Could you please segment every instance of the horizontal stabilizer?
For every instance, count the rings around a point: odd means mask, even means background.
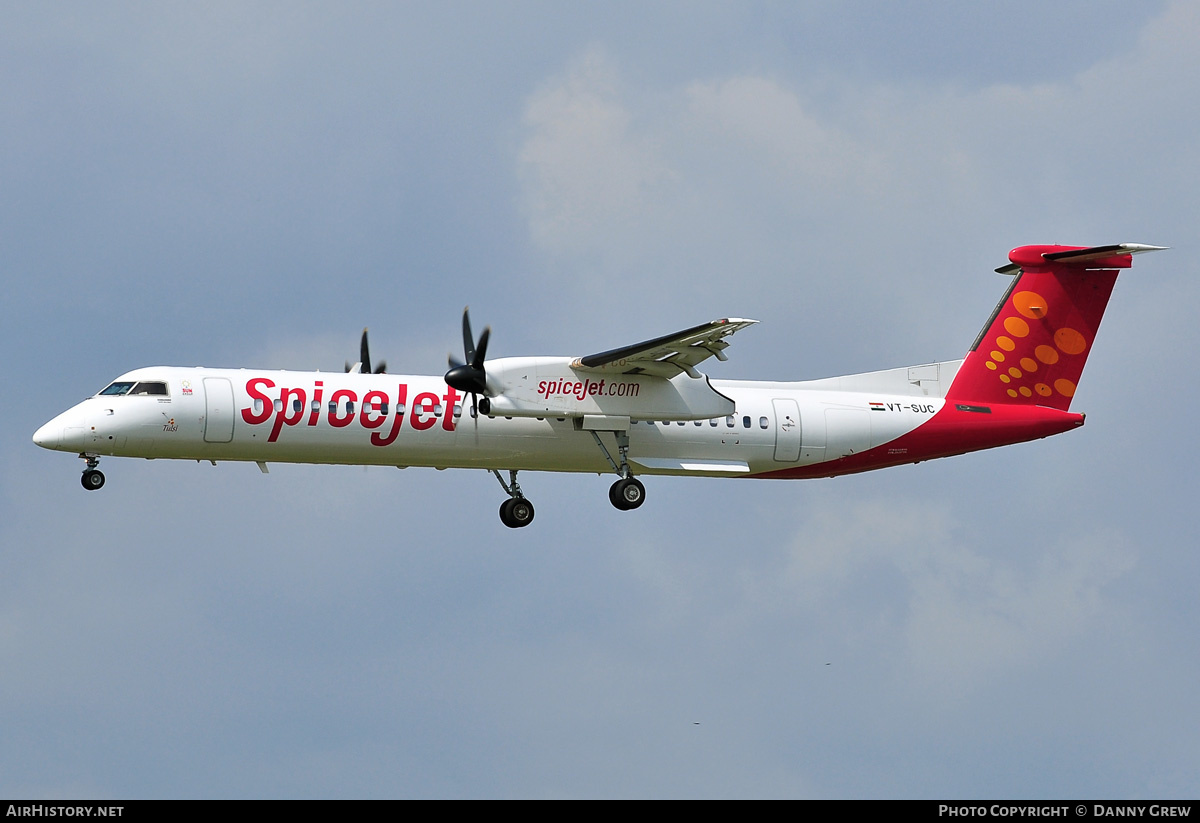
[[[1169,247],[1126,243],[1094,247],[1042,246],[1024,246],[1013,249],[1009,256],[1011,262],[995,270],[999,274],[1012,274],[1022,269],[1050,264],[1077,266],[1084,268],[1129,268],[1131,264],[1131,255],[1165,249]]]

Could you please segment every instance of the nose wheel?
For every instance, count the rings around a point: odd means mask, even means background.
[[[99,462],[98,456],[90,454],[82,454],[79,456],[87,461],[87,467],[82,474],[81,479],[81,484],[85,490],[92,491],[100,489],[105,484],[105,477],[103,473],[96,468]]]

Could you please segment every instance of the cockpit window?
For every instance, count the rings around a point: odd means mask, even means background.
[[[98,396],[142,395],[168,397],[169,393],[167,385],[164,381],[142,381],[138,382],[128,381],[118,381],[111,384],[100,392]]]

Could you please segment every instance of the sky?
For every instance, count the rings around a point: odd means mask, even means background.
[[[11,386],[0,408],[0,796],[39,798],[445,797],[450,798],[1195,798],[1200,791],[1200,602],[1194,491],[1200,163],[1200,5],[1190,2],[844,2],[0,3],[0,328]],[[369,325],[373,355],[396,373],[439,374],[458,345],[461,307],[493,329],[489,356],[586,355],[730,315],[760,320],[706,368],[713,378],[799,380],[962,357],[1008,282],[993,272],[1019,244],[1164,244],[1121,275],[1072,408],[1087,413],[1086,427],[1046,441],[838,479],[787,482],[649,477],[646,505],[621,513],[607,502],[608,476],[521,474],[538,519],[522,531],[500,525],[501,488],[483,471],[221,464],[105,458],[105,489],[83,492],[76,458],[35,447],[34,429],[131,368],[160,364],[339,370]]]

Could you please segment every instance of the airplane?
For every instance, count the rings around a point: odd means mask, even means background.
[[[655,475],[791,479],[829,477],[918,462],[1038,439],[1076,429],[1085,419],[1069,407],[1120,269],[1130,268],[1133,255],[1166,248],[1139,244],[1095,246],[1030,245],[1013,249],[998,273],[1015,276],[964,359],[798,382],[713,380],[696,368],[709,357],[727,361],[728,338],[758,321],[736,318],[720,319],[650,340],[584,356],[486,358],[490,327],[475,340],[467,309],[462,316],[464,360],[452,358],[444,376],[390,375],[380,366],[372,373],[365,329],[360,360],[343,373],[166,367],[141,368],[120,376],[96,394],[44,424],[32,438],[46,449],[77,453],[86,462],[81,485],[94,492],[106,483],[97,466],[101,456],[255,462],[264,474],[270,462],[485,469],[495,476],[507,496],[500,509],[501,522],[514,529],[531,524],[535,510],[516,479],[519,471],[614,473],[609,500],[619,510],[637,509],[647,494],[640,477]]]

